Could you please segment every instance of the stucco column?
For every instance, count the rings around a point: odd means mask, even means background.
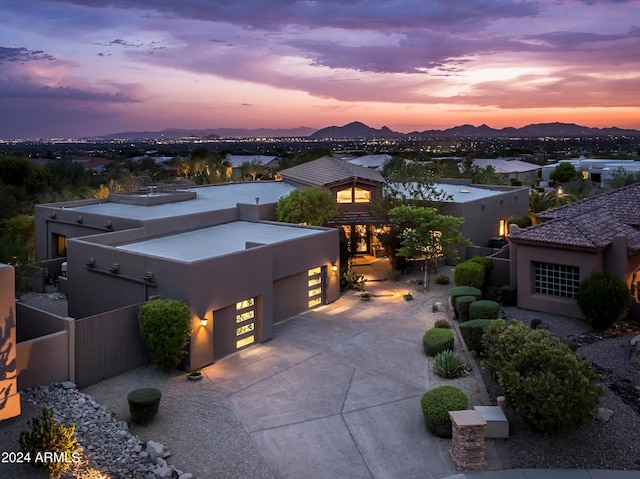
[[[2,287],[0,291],[0,420],[6,419],[20,415],[20,395],[17,388],[17,363],[16,354],[17,350],[16,335],[15,281],[14,268],[8,265],[0,264],[0,283]]]
[[[613,274],[626,282],[627,280],[628,245],[629,240],[627,236],[623,234],[618,234],[613,239],[610,247],[605,256],[604,270]]]

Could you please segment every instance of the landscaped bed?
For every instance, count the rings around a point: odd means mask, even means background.
[[[586,323],[577,319],[509,307],[503,308],[508,318],[518,320],[528,325],[534,320],[540,320],[538,327],[546,329],[561,337],[572,339],[580,344],[576,352],[596,365],[596,370],[608,378],[602,383],[606,395],[602,398],[601,407],[613,410],[613,416],[606,423],[595,419],[580,428],[547,436],[536,432],[527,426],[507,407],[505,412],[509,420],[511,432],[510,438],[498,442],[511,464],[504,464],[504,468],[588,468],[599,469],[640,470],[640,369],[631,364],[629,343],[634,334],[640,334],[640,325],[633,326],[619,335],[608,337],[601,333],[594,333]],[[481,372],[491,398],[495,399],[501,392],[496,382],[482,367]]]

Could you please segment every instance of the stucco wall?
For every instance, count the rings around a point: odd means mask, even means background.
[[[511,279],[516,278],[517,283],[518,306],[527,309],[574,317],[583,318],[582,314],[575,301],[575,300],[535,293],[534,277],[535,273],[533,262],[538,262],[579,267],[580,282],[584,280],[594,273],[599,273],[603,271],[603,256],[601,252],[589,252],[565,249],[558,249],[510,243],[511,254]]]
[[[0,263],[0,308],[0,421],[19,415],[21,411],[20,406],[20,396],[18,392],[17,373],[16,313],[15,304],[15,285],[14,268],[8,265]]]

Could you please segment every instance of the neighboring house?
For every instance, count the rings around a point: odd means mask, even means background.
[[[495,173],[501,176],[507,182],[512,179],[528,183],[534,183],[538,178],[542,169],[542,166],[515,159],[496,158],[498,159],[474,159],[472,165],[481,168],[492,167]]]
[[[622,279],[630,286],[640,283],[640,183],[536,214],[541,223],[525,229],[512,228],[509,235],[510,245],[510,282],[518,287],[518,305],[524,308],[578,317],[582,316],[575,300],[576,293],[579,283],[594,273],[609,272]],[[640,305],[636,297],[631,313],[640,318]]]
[[[352,164],[362,166],[369,168],[377,169],[379,171],[381,170],[385,163],[389,161],[393,156],[386,154],[378,154],[376,155],[368,155],[346,160]]]
[[[250,345],[270,339],[273,334],[273,324],[313,307],[334,301],[339,295],[339,249],[338,232],[332,228],[306,227],[275,222],[275,206],[279,198],[290,193],[295,188],[282,182],[254,182],[228,184],[155,193],[111,194],[108,200],[88,200],[35,206],[37,260],[66,257],[66,275],[58,278],[60,289],[68,294],[68,316],[78,319],[140,303],[156,297],[184,300],[191,308],[193,329],[187,367],[201,367]]]
[[[249,165],[255,165],[261,167],[262,171],[256,171],[261,177],[263,173],[270,174],[279,164],[280,159],[276,156],[260,155],[240,155],[226,154],[225,159],[232,167],[231,177],[235,179],[249,179],[241,176],[252,173],[247,171]]]
[[[357,254],[381,254],[382,248],[377,240],[376,233],[387,221],[383,218],[375,217],[371,212],[371,202],[381,198],[382,188],[387,182],[377,170],[358,165],[334,157],[322,157],[315,160],[279,171],[283,181],[297,187],[314,186],[328,189],[333,195],[338,205],[338,216],[331,222],[331,226],[338,226],[342,228],[351,244],[351,251]]]
[[[583,156],[576,159],[561,160],[557,163],[543,166],[541,173],[541,181],[547,184],[552,181],[550,177],[551,174],[559,164],[567,162],[573,165],[575,170],[581,173],[583,179],[587,179],[605,188],[613,177],[612,173],[619,168],[629,172],[635,172],[640,171],[640,162],[635,162],[631,160],[597,159],[588,159]]]
[[[466,179],[444,179],[432,185],[434,192],[444,195],[446,199],[437,201],[434,205],[441,214],[459,217],[464,219],[461,229],[463,235],[469,239],[473,245],[485,247],[506,236],[507,228],[506,219],[511,216],[528,216],[528,200],[529,188],[492,185],[477,185]],[[388,188],[396,194],[407,197],[415,194],[415,185],[409,184],[405,194],[402,187],[394,186]],[[391,194],[388,190],[384,194]]]
[[[77,157],[72,160],[73,162],[78,163],[86,170],[91,171],[98,173],[104,172],[106,166],[112,163],[112,160],[106,158],[96,157]]]

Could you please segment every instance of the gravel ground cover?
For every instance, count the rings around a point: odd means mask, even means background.
[[[540,320],[539,328],[547,329],[557,335],[574,340],[582,345],[575,352],[594,364],[598,372],[606,377],[602,385],[606,391],[600,406],[613,410],[613,415],[607,423],[595,419],[577,429],[549,436],[533,431],[521,422],[508,406],[505,412],[510,422],[510,439],[499,440],[504,449],[505,457],[511,465],[504,464],[505,468],[585,468],[619,470],[640,470],[640,369],[632,365],[630,339],[640,332],[640,325],[631,325],[619,331],[596,333],[584,322],[577,319],[509,307],[503,309],[506,318],[519,320],[528,325],[534,320]],[[501,394],[499,387],[487,371],[481,368],[483,377],[490,396],[494,398]]]

